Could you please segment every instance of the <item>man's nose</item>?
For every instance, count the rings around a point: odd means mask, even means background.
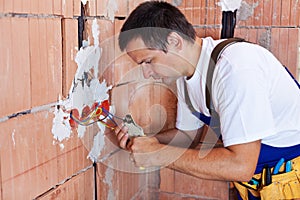
[[[153,70],[152,70],[151,66],[147,65],[149,64],[143,63],[142,65],[142,69],[144,78],[148,79],[149,78],[154,74]]]

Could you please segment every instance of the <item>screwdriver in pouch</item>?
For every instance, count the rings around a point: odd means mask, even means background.
[[[275,166],[273,170],[273,174],[275,175],[278,174],[280,169],[283,164],[284,164],[285,160],[284,158],[281,158],[277,163]]]
[[[261,180],[261,184],[262,188],[264,186],[266,186],[272,183],[272,177],[271,170],[268,166],[267,164],[263,169],[262,174]]]
[[[266,186],[270,185],[272,183],[272,179],[271,168],[267,167],[266,172]]]

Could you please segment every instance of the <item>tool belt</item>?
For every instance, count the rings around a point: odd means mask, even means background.
[[[287,172],[285,171],[287,163],[283,163],[280,168],[277,174],[273,174],[274,172],[274,167],[270,168],[269,169],[271,173],[270,177],[265,177],[266,173],[263,171],[262,173],[256,174],[253,177],[250,182],[233,182],[240,195],[243,200],[248,200],[248,191],[255,197],[259,197],[263,200],[280,200],[293,199],[300,198],[300,156],[299,156],[291,160],[291,169]],[[270,182],[268,184],[268,178]]]

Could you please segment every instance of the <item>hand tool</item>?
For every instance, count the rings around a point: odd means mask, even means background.
[[[292,162],[290,160],[286,162],[285,171],[286,172],[290,172],[292,169]]]
[[[263,187],[268,185],[272,183],[272,179],[271,168],[268,167],[268,165],[265,165],[262,172],[261,181],[261,185],[259,186]]]
[[[274,175],[278,174],[281,166],[282,166],[285,161],[284,157],[283,159],[282,157],[277,163],[274,168],[273,171],[273,175]]]
[[[138,125],[136,124],[131,115],[132,114],[127,114],[123,120],[124,125],[128,128],[128,134],[130,137],[145,136],[145,135],[142,128]]]

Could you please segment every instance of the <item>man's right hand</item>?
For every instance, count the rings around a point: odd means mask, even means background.
[[[119,146],[123,149],[129,150],[130,148],[129,143],[128,145],[130,138],[129,140],[128,129],[124,124],[122,124],[120,125],[119,126],[114,129],[116,130],[114,130],[118,140],[119,144]]]

